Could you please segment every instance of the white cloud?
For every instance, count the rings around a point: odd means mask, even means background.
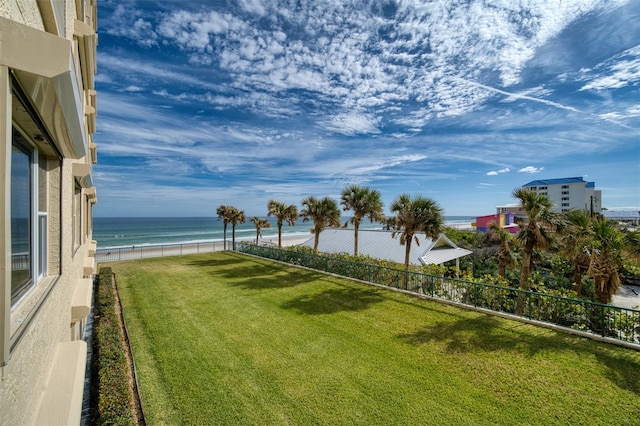
[[[113,14],[107,23],[107,34],[130,38],[134,40],[144,47],[149,47],[157,44],[157,35],[153,30],[153,25],[148,21],[138,16],[140,12],[126,4],[118,4]]]
[[[595,75],[590,82],[581,87],[579,91],[592,90],[600,91],[604,90],[617,89],[636,84],[640,81],[640,45],[625,51],[624,52],[599,65],[592,70]],[[592,72],[585,72],[585,74],[592,74]]]
[[[131,85],[123,89],[124,91],[129,92],[139,92],[145,90],[139,86]]]
[[[172,44],[190,53],[189,61],[196,66],[209,65],[212,72],[222,72],[234,80],[223,89],[219,88],[214,96],[222,108],[231,103],[220,93],[240,89],[242,96],[233,95],[235,105],[249,105],[248,94],[260,94],[273,109],[260,104],[256,110],[272,111],[271,116],[291,115],[281,104],[282,93],[286,93],[291,106],[309,101],[308,91],[321,100],[317,103],[332,112],[332,116],[319,120],[318,124],[328,130],[348,135],[377,133],[385,125],[401,125],[410,133],[419,131],[435,119],[461,116],[476,110],[497,94],[505,95],[508,102],[525,99],[578,113],[577,108],[545,99],[551,92],[540,86],[514,93],[478,82],[485,73],[498,73],[504,88],[520,82],[520,72],[539,47],[555,36],[574,19],[597,8],[612,8],[618,5],[591,0],[555,4],[551,7],[537,2],[485,4],[478,2],[456,4],[445,2],[429,4],[400,3],[394,17],[383,16],[377,7],[348,6],[340,2],[308,5],[303,3],[291,8],[272,1],[241,0],[239,12],[232,8],[177,10],[146,17],[139,28],[133,23],[131,32],[117,32],[119,27],[112,24],[107,30],[141,42],[142,27],[164,44]],[[204,80],[153,66],[136,70],[107,56],[108,66],[123,66],[133,72],[149,74],[156,78],[175,81],[184,76],[184,83],[204,87]],[[141,20],[140,15],[119,4],[113,18],[123,19],[129,15]],[[417,102],[412,109],[396,109],[397,102]],[[364,109],[366,113],[334,114],[343,109],[350,111]],[[271,18],[261,20],[255,16]]]
[[[145,84],[154,84],[156,87],[158,81],[184,84],[211,90],[219,90],[224,88],[221,85],[212,83],[205,79],[195,77],[191,75],[181,66],[174,68],[179,71],[174,71],[171,65],[164,63],[157,63],[147,60],[137,60],[121,56],[117,56],[107,53],[101,53],[98,57],[99,67],[103,73],[125,75],[127,78],[135,80],[135,85],[142,86]],[[112,78],[110,82],[114,83],[117,81]]]
[[[543,169],[544,171],[544,167],[536,168],[538,167],[531,166],[527,166],[518,170],[518,173],[528,173],[533,174],[541,172]]]
[[[104,159],[134,157],[147,166],[146,174],[163,178],[169,167],[188,189],[198,185],[188,180],[202,177],[208,186],[225,185],[244,196],[242,203],[254,203],[259,191],[300,199],[299,195],[338,193],[340,186],[349,182],[372,184],[390,192],[401,186],[457,194],[446,185],[454,181],[469,188],[483,188],[483,198],[501,191],[500,184],[477,183],[477,175],[498,176],[511,170],[496,163],[496,158],[508,158],[510,164],[526,164],[532,159],[556,171],[558,163],[595,154],[628,152],[630,143],[636,143],[640,106],[630,90],[638,84],[636,62],[640,56],[632,48],[622,56],[609,49],[611,59],[598,64],[586,60],[575,68],[538,69],[540,55],[561,43],[575,55],[574,31],[595,17],[603,16],[621,3],[596,0],[545,3],[541,1],[397,2],[395,15],[383,14],[377,2],[289,2],[243,0],[225,2],[139,2],[140,10],[133,10],[130,3],[104,2],[98,7],[118,9],[114,15],[101,20],[102,41],[99,47],[99,126],[95,136]],[[111,182],[136,181],[139,177],[125,178],[99,163],[95,170]],[[521,173],[538,173],[544,169],[530,166],[517,170]],[[579,86],[591,88],[592,93],[571,96]],[[235,197],[233,191],[214,190],[221,196]],[[576,176],[584,174],[583,163],[574,166]]]
[[[508,168],[504,168],[496,171],[491,171],[487,172],[487,175],[490,176],[494,176],[500,174],[509,172],[511,170]]]
[[[372,134],[379,133],[379,130],[376,128],[377,120],[369,115],[354,112],[350,113],[346,113],[333,116],[321,124],[326,129],[330,131],[346,135],[365,134]]]
[[[363,166],[352,169],[346,171],[347,174],[352,175],[359,175],[368,174],[382,170],[382,169],[395,167],[401,165],[405,163],[417,162],[427,158],[427,155],[415,154],[410,154],[408,155],[398,156],[389,158],[384,160],[380,160],[375,163],[371,165]]]

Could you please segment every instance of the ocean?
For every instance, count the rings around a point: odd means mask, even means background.
[[[103,218],[95,217],[93,221],[93,239],[97,241],[98,248],[113,248],[135,246],[170,244],[180,244],[223,241],[223,222],[214,217],[126,218]],[[282,229],[282,235],[307,235],[314,222],[303,222],[300,218],[293,227],[285,223]],[[256,230],[254,224],[249,221],[236,227],[236,240],[256,239]],[[277,243],[277,234],[276,219],[272,217],[266,217],[272,228],[262,228],[262,241],[271,240]],[[467,216],[446,216],[445,220],[447,224],[468,224],[475,221],[475,217]],[[381,229],[383,225],[366,220],[361,223],[361,229]],[[231,225],[227,227],[227,241],[231,240]],[[351,217],[342,217],[342,223],[347,222]]]

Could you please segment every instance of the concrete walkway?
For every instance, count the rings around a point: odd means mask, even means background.
[[[640,286],[623,285],[613,297],[611,305],[627,308],[636,309],[640,309]]]

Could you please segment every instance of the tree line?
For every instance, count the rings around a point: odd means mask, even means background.
[[[344,211],[353,211],[353,216],[347,221],[354,225],[354,256],[358,256],[358,236],[360,224],[368,218],[372,222],[384,223],[393,230],[392,237],[400,235],[400,244],[405,246],[405,268],[409,269],[410,251],[413,239],[419,244],[418,235],[422,233],[434,239],[439,235],[444,225],[442,210],[436,201],[420,195],[412,196],[403,193],[394,200],[390,207],[391,212],[396,214],[393,218],[384,217],[384,205],[379,191],[366,186],[350,185],[341,192],[340,203]],[[311,232],[314,236],[313,252],[317,252],[321,232],[328,227],[341,227],[341,212],[337,202],[329,197],[319,198],[311,195],[301,201],[302,208],[299,212],[296,206],[271,199],[267,205],[267,216],[275,217],[278,230],[278,247],[282,247],[281,234],[283,223],[294,225],[295,221],[302,217],[303,222],[313,221]],[[232,243],[235,243],[235,227],[246,222],[245,213],[234,206],[220,205],[217,209],[218,219],[223,221],[224,245],[226,250],[226,232],[228,223],[232,225]],[[271,227],[266,219],[255,216],[251,218],[256,228],[256,243],[258,243],[262,229]]]
[[[599,215],[591,216],[587,211],[573,210],[563,213],[552,212],[553,205],[546,195],[541,195],[523,188],[513,190],[512,196],[519,200],[524,215],[515,218],[520,228],[515,236],[493,223],[486,234],[478,238],[479,233],[472,231],[462,238],[473,240],[476,247],[491,246],[496,248],[493,254],[497,267],[496,276],[505,279],[508,269],[520,269],[517,285],[522,290],[532,289],[532,279],[538,260],[545,251],[558,253],[574,265],[574,289],[578,297],[582,297],[582,282],[585,275],[592,279],[594,287],[594,300],[603,303],[609,303],[621,284],[619,272],[625,259],[640,259],[640,231],[621,231],[615,223]],[[360,224],[366,219],[384,224],[386,228],[392,230],[392,238],[399,236],[400,244],[405,247],[404,269],[409,270],[410,253],[413,241],[419,244],[418,236],[422,234],[435,240],[445,229],[443,211],[436,201],[421,195],[400,194],[390,205],[391,217],[385,217],[380,192],[367,186],[350,185],[341,192],[340,203],[342,210],[354,213],[348,222],[354,226],[354,242],[353,255],[358,257],[358,235]],[[297,206],[271,199],[267,204],[267,216],[275,217],[278,230],[278,247],[282,247],[282,226],[286,223],[292,227],[299,218],[313,222],[312,232],[314,239],[313,251],[317,252],[321,232],[328,227],[340,227],[341,212],[337,202],[329,197],[318,198],[310,195],[301,201],[302,208],[299,212]],[[228,223],[232,225],[232,242],[235,243],[235,227],[246,222],[245,212],[233,206],[221,205],[217,209],[218,219],[223,221],[224,245],[226,250],[226,232]],[[250,219],[256,228],[256,242],[258,244],[262,229],[271,227],[266,219],[255,216]]]

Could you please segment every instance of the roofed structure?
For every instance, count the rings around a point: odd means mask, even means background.
[[[625,223],[631,225],[636,226],[640,225],[640,211],[614,211],[606,210],[601,212],[605,218],[619,222]]]
[[[399,235],[392,237],[393,231],[361,229],[358,234],[358,253],[378,259],[383,259],[403,264],[405,256],[405,246],[401,245]],[[439,264],[471,254],[471,251],[457,247],[449,238],[442,234],[434,241],[421,233],[418,237],[419,244],[412,242],[410,257],[410,263],[415,265],[426,264]],[[353,253],[354,243],[354,229],[330,228],[321,232],[319,240],[318,251],[326,253]],[[313,248],[315,236],[300,245]]]

